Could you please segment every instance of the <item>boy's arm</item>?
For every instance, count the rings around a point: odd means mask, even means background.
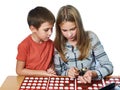
[[[47,70],[47,72],[52,74],[56,75],[54,61],[53,63],[53,59],[52,59],[50,64]]]
[[[25,66],[25,62],[21,61],[22,60],[17,60],[16,67],[16,72],[18,75],[29,76],[55,76],[52,74],[48,73],[44,70],[34,70],[26,69]]]

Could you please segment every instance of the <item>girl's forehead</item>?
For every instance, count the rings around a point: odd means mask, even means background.
[[[75,22],[67,21],[63,21],[60,25],[60,26],[71,25],[75,25]]]
[[[63,29],[68,30],[72,29],[76,27],[76,24],[73,22],[67,22],[69,21],[65,22],[61,24],[60,23],[60,28]]]

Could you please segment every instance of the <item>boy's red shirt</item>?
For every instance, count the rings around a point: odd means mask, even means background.
[[[53,44],[52,40],[48,39],[50,40],[44,42],[40,44],[33,41],[30,35],[22,41],[18,46],[18,53],[16,59],[19,60],[24,61],[25,63],[25,68],[35,70],[46,70],[48,69],[50,64],[53,57],[54,48],[54,44]]]

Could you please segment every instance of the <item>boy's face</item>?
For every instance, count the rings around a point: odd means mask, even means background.
[[[54,25],[48,22],[45,22],[42,24],[41,25],[38,29],[34,30],[34,34],[37,36],[35,36],[37,41],[42,42],[47,41],[50,37],[52,33],[53,26]]]

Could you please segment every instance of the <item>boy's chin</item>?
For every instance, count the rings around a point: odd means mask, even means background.
[[[49,40],[50,39],[46,39],[44,40],[42,41],[44,42]]]

